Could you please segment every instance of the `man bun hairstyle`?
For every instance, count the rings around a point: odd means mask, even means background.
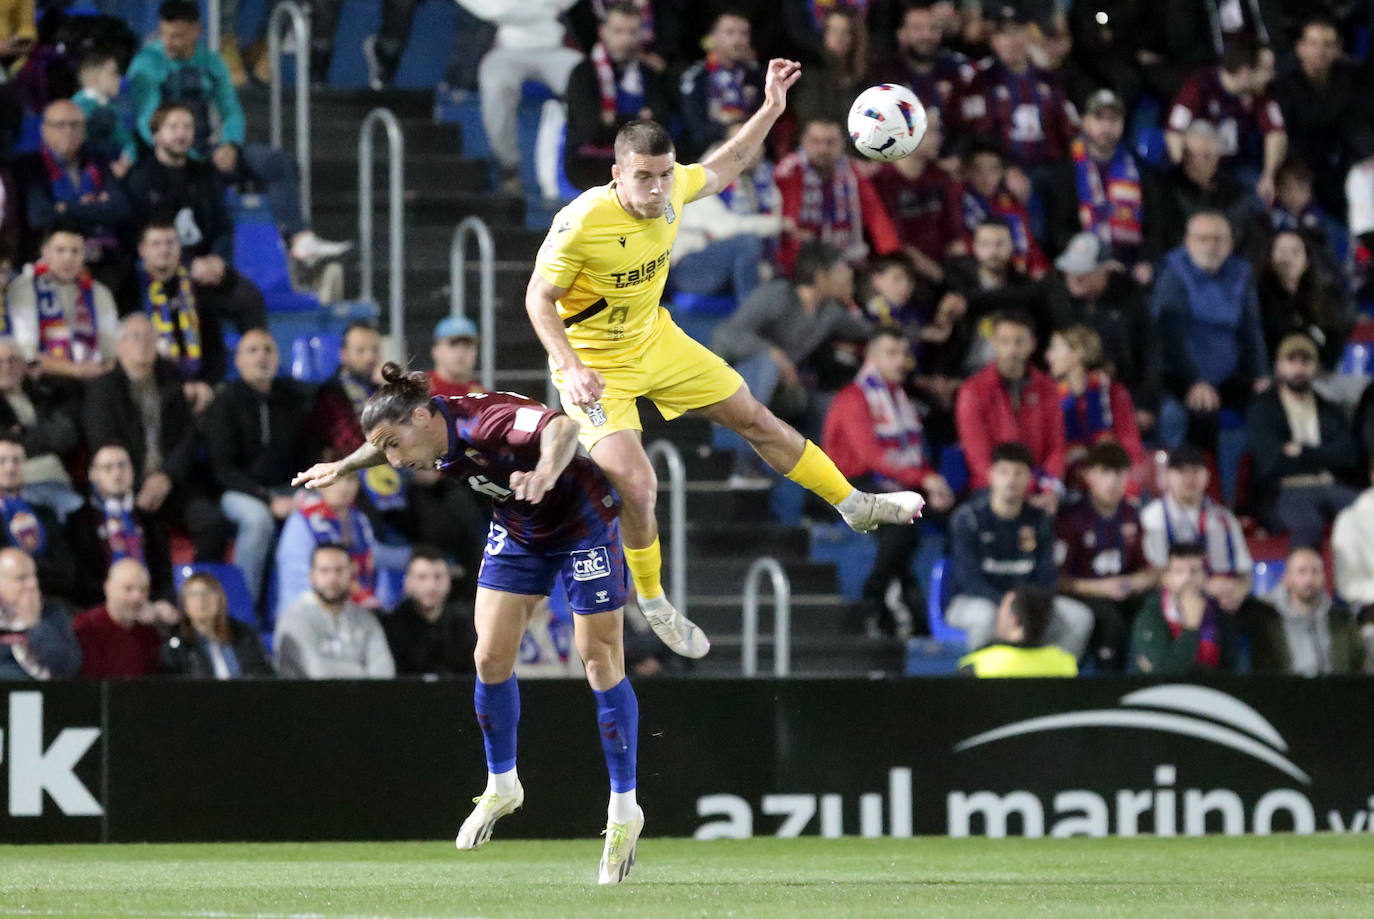
[[[617,133],[614,145],[615,157],[618,162],[631,155],[654,156],[673,154],[675,150],[673,140],[665,128],[655,121],[647,119],[638,119],[625,123]]]
[[[430,397],[428,376],[422,372],[409,372],[393,360],[384,364],[381,371],[383,383],[365,404],[361,417],[361,426],[365,434],[384,424],[398,425],[408,423],[415,409],[427,405]]]

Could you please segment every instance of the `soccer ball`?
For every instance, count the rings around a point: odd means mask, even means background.
[[[871,159],[889,161],[900,159],[915,151],[926,133],[927,117],[923,105],[913,92],[904,85],[885,83],[867,88],[855,99],[848,116],[848,130],[855,147],[865,156]]]

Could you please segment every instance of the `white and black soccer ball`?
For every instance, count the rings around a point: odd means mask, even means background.
[[[922,103],[910,89],[900,84],[883,83],[866,89],[855,99],[848,116],[848,132],[855,146],[864,156],[874,160],[889,161],[903,158],[916,150],[927,131],[927,116]]]

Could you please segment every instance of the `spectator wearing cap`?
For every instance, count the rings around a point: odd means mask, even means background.
[[[1307,13],[1294,46],[1295,60],[1281,70],[1273,84],[1273,93],[1280,106],[1288,129],[1290,156],[1306,162],[1315,173],[1315,193],[1324,210],[1339,214],[1345,205],[1343,188],[1344,178],[1351,165],[1374,152],[1374,132],[1365,113],[1365,91],[1357,63],[1342,53],[1342,38],[1338,26],[1321,11]]]
[[[1084,464],[1085,491],[1079,499],[1061,508],[1056,518],[1056,556],[1060,567],[1059,590],[1083,602],[1094,613],[1095,625],[1092,646],[1094,658],[1105,671],[1124,668],[1129,628],[1144,594],[1157,584],[1157,574],[1144,557],[1143,544],[1144,533],[1136,506],[1125,498],[1131,479],[1132,459],[1118,443],[1102,442],[1091,448]]]
[[[1262,598],[1264,602],[1256,607],[1254,621],[1250,624],[1252,665],[1254,672],[1315,676],[1369,672],[1369,664],[1355,618],[1345,604],[1334,598],[1326,588],[1325,567],[1320,553],[1310,547],[1291,550],[1286,562],[1282,582]]]
[[[81,668],[81,648],[73,632],[69,613],[62,604],[43,598],[34,560],[17,547],[0,548],[0,681],[44,681],[75,676]]]
[[[941,517],[953,507],[954,496],[944,478],[932,466],[920,416],[903,387],[910,359],[910,348],[900,329],[885,326],[869,337],[864,364],[854,382],[837,392],[825,419],[823,448],[854,487],[875,491],[919,490],[926,498],[927,515]],[[921,526],[879,526],[876,535],[878,551],[860,596],[865,617],[876,624],[890,619],[885,599],[889,586],[894,580],[899,584],[906,610],[916,612],[923,608],[918,581],[912,572],[912,563],[920,545]],[[894,616],[898,637],[909,637],[912,625]]]
[[[484,391],[482,386],[473,378],[478,355],[479,332],[475,323],[465,316],[450,316],[441,320],[434,329],[431,356],[435,366],[429,373],[431,394],[438,396],[460,396]]]
[[[1024,443],[1038,494],[1030,502],[1052,513],[1062,492],[1065,469],[1065,429],[1058,391],[1052,379],[1029,364],[1037,341],[1029,319],[1022,314],[1007,312],[994,315],[991,322],[991,345],[996,358],[962,385],[956,401],[957,428],[974,489],[988,488],[996,445],[1011,442]]]
[[[967,632],[969,651],[975,651],[988,644],[994,636],[998,606],[1007,592],[1029,584],[1052,591],[1057,581],[1052,517],[1024,500],[1031,481],[1031,455],[1022,443],[1000,443],[993,453],[987,492],[960,506],[951,519],[949,540],[952,569],[952,598],[944,616],[950,625]],[[1054,615],[1046,639],[1078,659],[1086,648],[1093,628],[1093,614],[1080,602],[1061,595],[1054,599]]]
[[[1230,170],[1259,175],[1254,187],[1256,193],[1267,205],[1274,200],[1276,172],[1288,152],[1288,135],[1280,106],[1268,93],[1261,67],[1260,48],[1249,37],[1237,35],[1226,38],[1221,66],[1205,68],[1188,77],[1173,102],[1167,124],[1165,138],[1171,158],[1178,163],[1183,155],[1183,134],[1194,119],[1206,119],[1216,127],[1220,137],[1222,165]],[[1258,162],[1247,152],[1253,148],[1256,137],[1262,138],[1262,156]]]
[[[1077,663],[1073,656],[1061,648],[1045,643],[1045,636],[1054,618],[1053,593],[1040,587],[1022,586],[1003,595],[998,607],[992,643],[965,656],[959,662],[960,673],[981,678],[1020,677],[1072,677],[1078,674]]]
[[[1275,384],[1252,400],[1247,419],[1248,446],[1254,461],[1254,491],[1263,497],[1271,528],[1288,532],[1293,547],[1320,547],[1325,526],[1357,497],[1356,491],[1345,484],[1358,465],[1357,449],[1343,410],[1314,391],[1313,383],[1318,367],[1318,348],[1304,333],[1290,333],[1280,343],[1275,363]]]
[[[1030,57],[1030,24],[1027,16],[1014,5],[1000,7],[995,17],[990,42],[993,59],[974,75],[963,96],[961,116],[970,134],[995,137],[1011,163],[1029,172],[1055,162],[1068,155],[1071,142],[1078,130],[1078,115],[1053,74],[1035,65]]]
[[[1210,478],[1206,455],[1195,446],[1185,445],[1170,451],[1165,477],[1163,495],[1148,504],[1140,513],[1145,535],[1144,552],[1151,565],[1161,571],[1168,565],[1171,549],[1186,543],[1201,547],[1206,574],[1205,590],[1227,612],[1233,613],[1240,609],[1247,599],[1251,582],[1253,562],[1240,524],[1230,510],[1206,494]]]
[[[1144,290],[1111,259],[1107,246],[1095,234],[1084,232],[1076,235],[1055,262],[1058,273],[1047,294],[1050,324],[1056,330],[1080,324],[1090,329],[1100,338],[1102,364],[1111,368],[1113,378],[1125,385],[1135,407],[1137,426],[1143,431],[1152,431],[1156,423],[1159,406],[1157,333]]]
[[[1137,495],[1146,466],[1146,458],[1130,395],[1122,384],[1112,378],[1103,365],[1101,342],[1096,332],[1086,326],[1076,325],[1053,332],[1045,355],[1050,373],[1056,382],[1064,418],[1066,453],[1066,485],[1071,491],[1081,487],[1082,465],[1094,444],[1109,441],[1120,445],[1129,456],[1133,467],[1142,473],[1133,479],[1131,494]]]
[[[1129,668],[1131,672],[1161,676],[1184,676],[1190,674],[1234,671],[1237,663],[1236,630],[1233,619],[1207,590],[1208,577],[1204,549],[1194,544],[1178,544],[1170,547],[1162,576],[1162,589],[1147,598],[1134,623],[1131,640]]]
[[[1070,157],[1052,168],[1045,197],[1046,219],[1051,251],[1064,250],[1078,233],[1091,233],[1103,241],[1111,258],[1131,270],[1133,276],[1142,286],[1151,283],[1153,269],[1144,252],[1146,222],[1144,176],[1135,157],[1122,142],[1126,113],[1120,98],[1108,88],[1094,92],[1085,104],[1081,132],[1070,145]]]
[[[1173,398],[1164,408],[1161,435],[1167,444],[1177,444],[1185,434],[1188,441],[1211,452],[1216,449],[1221,409],[1243,414],[1252,394],[1267,385],[1269,371],[1253,273],[1249,263],[1233,254],[1232,228],[1223,214],[1206,210],[1190,217],[1184,245],[1168,254],[1154,292],[1152,306],[1159,331],[1162,386]]]

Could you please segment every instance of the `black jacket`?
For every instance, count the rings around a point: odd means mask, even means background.
[[[1254,237],[1262,236],[1257,231],[1257,222],[1260,212],[1260,202],[1240,182],[1224,172],[1217,173],[1210,188],[1203,188],[1191,180],[1180,166],[1175,166],[1144,186],[1146,197],[1144,212],[1149,215],[1145,227],[1145,253],[1148,258],[1159,259],[1182,243],[1189,216],[1200,210],[1217,210],[1226,215],[1233,228],[1236,254],[1250,255],[1255,245]]]
[[[601,91],[595,65],[589,58],[578,64],[571,72],[565,96],[567,103],[567,128],[565,148],[565,168],[571,181],[580,188],[587,188],[610,181],[609,169],[614,159],[613,147],[617,131],[624,124],[639,117],[639,112],[618,115],[614,124],[606,125],[601,118]],[[652,113],[651,118],[666,124],[671,116],[671,95],[667,90],[663,76],[641,64],[640,71],[644,92],[643,107]],[[621,79],[624,65],[615,68],[615,79]]]
[[[1278,394],[1278,382],[1252,400],[1247,417],[1247,441],[1254,463],[1254,489],[1257,494],[1275,494],[1283,477],[1330,472],[1338,479],[1344,479],[1356,469],[1358,458],[1357,449],[1344,413],[1338,406],[1315,394],[1317,405],[1320,445],[1316,447],[1304,446],[1298,456],[1290,457],[1283,452],[1283,447],[1293,439],[1291,429]]]
[[[1113,377],[1128,388],[1136,408],[1157,413],[1159,406],[1159,353],[1156,327],[1144,292],[1128,273],[1112,272],[1105,294],[1094,303],[1072,297],[1062,277],[1056,276],[1049,293],[1049,306],[1052,329],[1059,330],[1075,324],[1083,324],[1096,331],[1101,339],[1103,359],[1111,363]]]
[[[88,384],[83,407],[83,429],[89,449],[93,452],[103,445],[117,443],[127,447],[137,477],[141,482],[147,451],[142,413],[133,396],[130,378],[121,366],[116,364],[115,369]],[[154,377],[160,397],[159,445],[163,458],[162,470],[179,486],[184,485],[196,459],[200,445],[191,408],[185,397],[181,375],[170,362],[159,357],[154,368]]]
[[[160,669],[165,673],[195,679],[214,679],[214,670],[210,656],[197,632],[187,622],[181,622],[171,633],[164,647]],[[274,677],[275,673],[265,652],[260,638],[252,628],[230,617],[228,621],[231,637],[231,644],[239,665],[242,677]]]
[[[99,605],[104,602],[103,585],[111,563],[111,552],[102,531],[106,521],[104,512],[89,501],[66,520],[66,539],[72,555],[80,565],[81,576],[73,587],[73,600],[84,607]],[[150,576],[150,598],[175,602],[170,545],[165,527],[159,519],[136,508],[132,512],[134,522],[140,528],[146,567]]]
[[[58,216],[73,223],[87,235],[114,236],[125,231],[131,212],[131,205],[124,188],[105,164],[81,157],[82,168],[96,168],[100,177],[100,190],[106,194],[106,200],[92,203],[69,202],[61,215],[57,215],[51,180],[41,153],[35,152],[15,158],[13,170],[16,187],[24,190],[25,224],[21,232],[21,256],[26,261],[37,260],[43,233]],[[126,266],[130,261],[119,253],[115,253]]]
[[[308,414],[310,403],[304,387],[291,378],[279,377],[274,380],[269,394],[263,395],[241,379],[229,382],[222,388],[208,411],[205,426],[211,462],[218,488],[246,493],[267,501],[273,489],[287,487],[295,474],[305,468],[310,456]]]
[[[1296,62],[1283,70],[1273,83],[1272,92],[1282,110],[1289,140],[1289,157],[1307,162],[1318,175],[1319,195],[1325,203],[1331,194],[1339,194],[1345,173],[1353,163],[1374,153],[1374,128],[1370,123],[1370,105],[1357,68],[1349,60],[1337,60],[1333,66],[1326,85],[1318,87],[1311,82]]]
[[[450,602],[436,622],[430,623],[421,616],[413,600],[407,596],[390,615],[380,617],[399,674],[467,675],[476,672],[473,656],[476,640],[472,615]]]
[[[166,167],[150,153],[140,159],[125,178],[125,185],[133,205],[133,226],[142,227],[155,215],[174,216],[184,208],[189,208],[202,238],[198,244],[189,245],[183,240],[183,260],[188,262],[193,258],[209,254],[220,255],[227,263],[232,263],[234,248],[234,223],[225,201],[226,187],[212,164],[189,160],[184,167]]]
[[[61,456],[81,444],[81,434],[75,414],[76,404],[70,397],[70,391],[49,385],[44,378],[35,379],[27,377],[23,380],[22,388],[34,407],[36,418],[32,427],[22,428],[18,417],[6,399],[0,396],[0,429],[19,429],[27,457],[31,458],[51,453]]]

